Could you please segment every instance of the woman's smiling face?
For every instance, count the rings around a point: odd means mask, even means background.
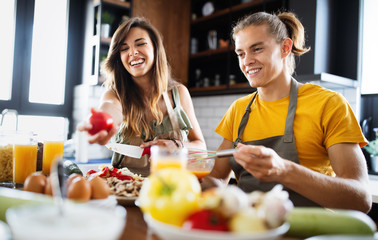
[[[120,57],[124,67],[132,76],[135,81],[138,78],[146,76],[150,71],[154,63],[154,49],[153,44],[151,40],[147,31],[139,27],[135,27],[131,28],[128,34],[124,40],[120,49]]]

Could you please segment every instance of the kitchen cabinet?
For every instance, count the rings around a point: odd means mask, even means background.
[[[190,49],[188,79],[188,86],[192,96],[220,94],[246,93],[254,91],[250,87],[240,69],[238,64],[238,60],[234,52],[234,47],[231,38],[232,25],[239,19],[248,14],[259,11],[274,12],[286,7],[288,1],[282,0],[245,0],[239,1],[231,0],[227,1],[215,0],[213,1],[191,0],[191,10],[192,18],[190,26]]]
[[[170,65],[173,78],[178,81],[186,85],[188,81],[188,71],[189,49],[189,39],[190,17],[190,1],[186,0],[144,0],[142,1],[134,0],[132,8],[132,17],[144,17],[149,20],[162,36],[167,58]]]
[[[131,15],[132,5],[130,0],[125,1],[123,0],[87,0],[86,12],[85,43],[84,57],[83,76],[83,83],[92,84],[101,84],[105,80],[100,73],[101,63],[106,57],[110,46],[111,38],[119,25],[121,23],[129,19]]]

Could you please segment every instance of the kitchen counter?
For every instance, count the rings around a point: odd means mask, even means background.
[[[372,195],[372,199],[374,203],[378,203],[378,175],[369,175],[370,184],[369,187],[370,185],[370,190]]]

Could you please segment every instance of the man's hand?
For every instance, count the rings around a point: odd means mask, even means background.
[[[279,181],[281,176],[283,176],[287,170],[286,167],[286,160],[282,159],[273,149],[262,146],[246,145],[240,143],[236,146],[239,150],[233,154],[236,162],[239,164],[256,178],[262,181],[270,182],[273,181]]]

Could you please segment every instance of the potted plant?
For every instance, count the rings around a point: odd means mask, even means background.
[[[113,24],[115,16],[110,13],[111,12],[105,11],[104,11],[101,16],[101,36],[105,38],[109,38],[110,36],[111,25]]]
[[[371,167],[374,172],[378,172],[378,128],[374,128],[375,133],[376,131],[376,136],[377,136],[375,140],[368,142],[370,143],[363,148],[370,154],[371,163]]]

